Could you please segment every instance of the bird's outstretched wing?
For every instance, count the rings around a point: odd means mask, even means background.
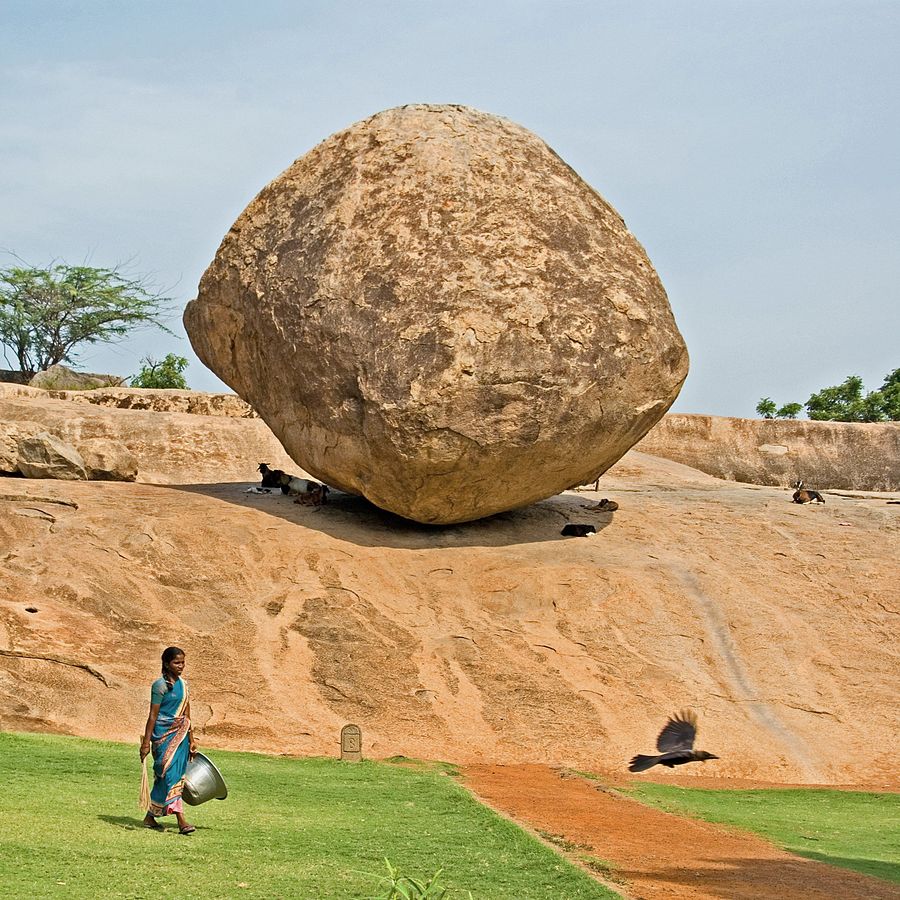
[[[683,711],[667,719],[667,723],[661,731],[657,740],[657,747],[660,752],[664,753],[677,750],[692,750],[697,731],[697,722],[695,714],[690,711]]]

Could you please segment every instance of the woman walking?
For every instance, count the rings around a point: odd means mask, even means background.
[[[197,750],[191,728],[188,684],[182,677],[185,665],[185,652],[178,647],[167,647],[162,654],[162,676],[152,683],[150,709],[140,750],[141,762],[152,751],[153,757],[154,783],[150,795],[150,805],[143,822],[143,826],[162,831],[164,826],[156,821],[156,817],[175,814],[181,834],[190,834],[196,829],[186,821],[183,814],[182,794],[185,769]]]

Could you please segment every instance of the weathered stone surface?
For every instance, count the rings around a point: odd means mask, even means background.
[[[72,480],[86,480],[87,474],[84,461],[76,449],[56,436],[47,432],[42,432],[32,436],[21,438],[18,443],[18,469],[26,478],[41,479]]]
[[[25,420],[14,422],[0,421],[0,475],[14,475],[21,474],[19,470],[19,443],[23,438],[35,435],[45,430],[44,426],[37,422]]]
[[[256,418],[256,412],[238,396],[225,393],[209,393],[189,390],[122,388],[104,388],[82,391],[48,391],[49,397],[122,409],[149,410],[159,412],[179,412],[193,415],[222,416],[238,418]]]
[[[877,491],[900,491],[900,423],[846,423],[802,420],[748,419],[670,413],[647,434],[636,449],[687,465],[717,477],[735,481],[786,487],[801,479],[811,488]]]
[[[115,408],[51,398],[49,392],[15,385],[0,385],[0,435],[18,435],[49,431],[76,448],[95,438],[110,439],[126,447],[137,458],[139,482],[179,484],[259,480],[258,463],[262,461],[303,476],[263,421],[259,419]],[[12,449],[18,466],[17,443]],[[0,438],[0,448],[6,447],[6,441]]]
[[[186,413],[192,415],[219,416],[238,418],[254,418],[258,416],[248,404],[235,394],[169,389],[152,389],[119,387],[84,390],[49,390],[11,383],[0,383],[0,398],[24,398],[40,401],[48,398],[120,409],[146,410],[164,413]]]
[[[262,190],[227,234],[185,314],[185,325],[199,357],[259,412],[294,459],[316,477],[409,518],[434,523],[459,522],[523,505],[597,477],[648,431],[673,402],[687,373],[687,354],[660,281],[643,250],[617,213],[537,136],[507,120],[457,106],[413,106],[388,110],[327,139]]]
[[[31,386],[45,389],[72,390],[90,389],[107,386],[117,386],[122,384],[124,380],[121,376],[102,374],[78,372],[58,363],[43,371],[36,373],[28,383]]]
[[[138,471],[138,461],[135,455],[125,446],[119,442],[104,438],[94,438],[83,441],[77,448],[83,459],[90,480],[124,481],[135,482]]]

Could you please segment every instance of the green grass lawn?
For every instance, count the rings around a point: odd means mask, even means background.
[[[671,812],[685,814],[713,822],[726,824],[757,833],[783,848],[799,855],[895,882],[900,882],[900,795],[813,789],[719,790],[689,789],[646,783],[633,787],[632,795],[645,802]]]
[[[385,857],[404,873],[425,880],[443,867],[441,883],[451,889],[447,897],[527,900],[575,900],[616,896],[534,838],[481,805],[437,767],[409,768],[374,762],[342,763],[336,760],[276,758],[253,754],[209,751],[228,783],[229,798],[185,809],[197,830],[192,836],[180,836],[170,816],[165,834],[138,827],[143,814],[137,807],[140,779],[137,746],[43,735],[0,733],[0,788],[4,805],[0,823],[0,896],[35,898],[306,898],[318,900],[384,896]]]

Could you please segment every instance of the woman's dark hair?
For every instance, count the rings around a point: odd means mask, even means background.
[[[162,654],[162,675],[168,686],[167,690],[171,690],[175,683],[170,679],[167,669],[168,664],[179,655],[185,656],[184,651],[180,648],[174,646],[170,646],[165,649]]]

